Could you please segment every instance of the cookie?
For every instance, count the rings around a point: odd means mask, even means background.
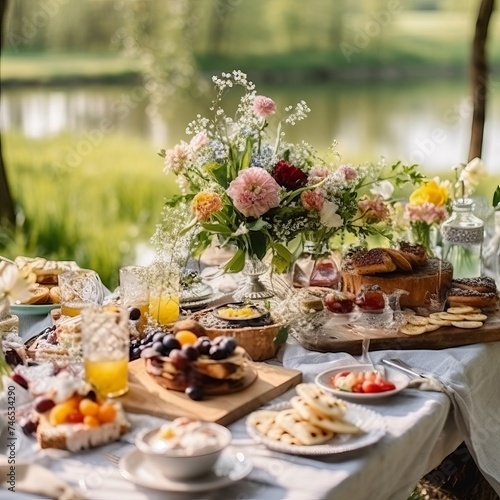
[[[295,409],[288,409],[286,410],[280,411],[276,418],[276,423],[289,434],[297,439],[304,445],[315,445],[322,444],[329,440],[333,437],[334,433],[325,429],[322,429],[308,422],[304,421]]]
[[[428,325],[417,326],[419,325],[406,324],[408,325],[405,325],[400,328],[400,332],[407,335],[419,335],[427,332],[426,327]]]
[[[296,386],[296,390],[299,396],[301,396],[308,404],[311,409],[317,413],[333,418],[340,418],[344,413],[345,409],[344,402],[329,394],[319,387],[314,384],[303,383]]]
[[[429,315],[429,319],[441,319],[440,316],[443,313],[441,312],[434,312]]]
[[[477,308],[474,308],[470,306],[460,306],[456,307],[452,307],[448,308],[446,312],[447,312],[451,314],[470,314],[476,312],[477,312]]]
[[[457,314],[453,314],[446,312],[441,312],[443,313],[439,313],[441,319],[443,319],[453,321],[462,321],[467,319],[466,315]]]
[[[430,332],[438,330],[443,325],[433,324],[429,324],[425,326],[426,332]]]
[[[466,320],[469,321],[473,321],[484,322],[488,317],[487,315],[480,313],[475,313],[471,314],[467,314],[466,316]]]
[[[453,320],[452,325],[458,328],[467,329],[475,329],[479,328],[483,326],[483,323],[479,321],[454,321]]]
[[[407,319],[407,323],[411,325],[420,326],[424,326],[428,324],[428,318],[421,316],[416,315],[414,316],[409,316]]]
[[[452,322],[450,320],[446,320],[438,318],[431,318],[430,316],[429,320],[429,324],[432,325],[447,326],[452,326]]]

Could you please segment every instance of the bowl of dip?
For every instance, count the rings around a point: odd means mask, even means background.
[[[222,452],[230,444],[232,437],[231,433],[224,425],[181,417],[155,428],[145,429],[137,434],[135,443],[139,451],[143,453],[150,466],[170,480],[184,481],[208,474],[214,466]]]

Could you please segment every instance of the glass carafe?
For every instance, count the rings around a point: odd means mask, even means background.
[[[482,276],[482,247],[484,239],[484,222],[473,214],[473,209],[474,205],[472,199],[457,199],[453,204],[451,216],[442,224],[441,229],[443,248],[443,259],[450,262],[453,267],[453,274],[454,278],[464,278]]]

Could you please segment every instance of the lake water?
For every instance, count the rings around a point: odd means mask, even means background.
[[[337,140],[343,162],[352,163],[376,161],[382,156],[389,161],[401,160],[420,164],[428,172],[444,170],[467,159],[472,111],[467,82],[454,80],[424,80],[411,82],[392,82],[279,86],[257,86],[258,92],[272,97],[281,109],[302,99],[306,101],[312,111],[307,120],[285,130],[287,139],[291,141],[304,140],[314,145],[322,156],[333,140]],[[4,88],[0,100],[0,127],[2,131],[19,131],[28,137],[41,138],[64,132],[73,132],[76,136],[91,139],[101,132],[104,136],[117,132],[143,138],[151,142],[155,148],[170,147],[185,136],[185,125],[199,113],[207,116],[210,97],[196,99],[180,104],[174,98],[168,105],[169,113],[151,113],[148,96],[141,85],[119,86],[82,86],[62,88]],[[490,173],[500,173],[500,84],[498,80],[490,85],[484,145],[482,157]]]

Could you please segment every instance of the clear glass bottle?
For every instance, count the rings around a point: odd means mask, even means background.
[[[486,233],[485,244],[483,250],[483,258],[484,274],[494,279],[498,287],[500,287],[500,210],[496,210],[494,213],[494,223],[490,227],[490,231]]]
[[[442,224],[441,229],[443,248],[443,259],[450,262],[453,267],[453,274],[454,278],[458,278],[477,277],[482,275],[482,247],[484,239],[484,222],[473,214],[474,203],[471,199],[464,198],[456,200],[453,204],[451,216]]]
[[[303,287],[312,286],[324,287],[338,289],[340,282],[340,275],[337,264],[328,249],[325,247],[318,251],[318,244],[308,241],[304,244],[304,250],[297,260],[294,267],[293,282],[295,286]]]

